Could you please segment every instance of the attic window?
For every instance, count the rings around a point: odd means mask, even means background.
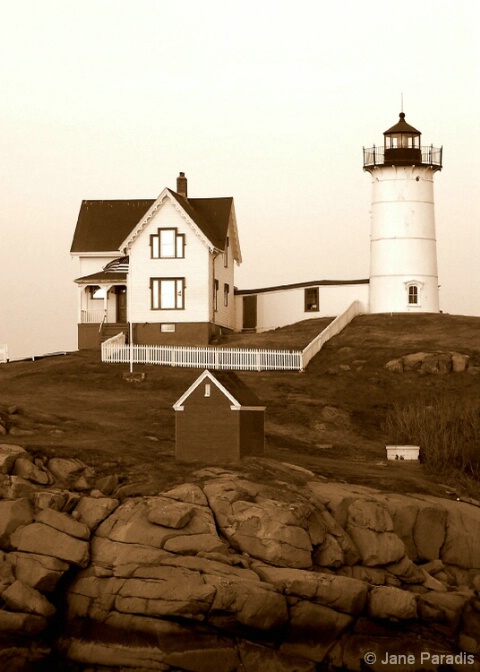
[[[227,268],[228,268],[228,264],[229,248],[230,243],[229,242],[229,237],[227,236],[225,245],[224,260],[224,267]]]
[[[163,229],[158,229],[158,233],[150,236],[151,258],[155,259],[162,258],[184,258],[185,238],[185,234],[178,234],[178,230],[175,228],[168,228]]]
[[[206,383],[205,385],[205,389],[204,396],[206,397],[210,397],[211,395],[211,387],[210,383]]]

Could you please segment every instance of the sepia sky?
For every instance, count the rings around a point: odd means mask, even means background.
[[[340,0],[336,2],[259,0],[1,0],[0,13],[0,343],[8,343],[11,357],[76,348],[76,278],[79,270],[69,251],[81,199],[154,198],[167,186],[174,189],[178,171],[186,172],[191,197],[234,196],[244,262],[237,272],[237,287],[248,288],[300,281],[367,278],[369,271],[370,176],[362,171],[362,148],[383,142],[383,132],[398,121],[402,92],[407,121],[422,132],[422,144],[444,147],[444,170],[434,176],[441,309],[454,314],[480,315],[480,197],[478,164],[480,151],[480,57],[476,0],[404,0],[401,4],[379,0]]]

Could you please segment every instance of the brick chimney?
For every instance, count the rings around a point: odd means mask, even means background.
[[[180,172],[178,177],[177,178],[177,188],[176,190],[178,194],[185,197],[186,198],[188,197],[187,192],[187,179],[184,172]]]

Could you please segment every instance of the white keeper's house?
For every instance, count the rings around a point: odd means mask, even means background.
[[[438,312],[438,282],[434,217],[433,174],[442,168],[442,150],[420,144],[421,133],[407,123],[403,111],[398,123],[385,132],[383,145],[364,150],[364,168],[372,177],[372,200],[370,278],[355,280],[318,280],[246,290],[236,288],[234,271],[242,261],[233,198],[189,198],[185,173],[178,174],[176,192],[166,187],[156,200],[106,200],[82,202],[70,253],[79,258],[78,297],[78,349],[95,348],[106,339],[122,331],[137,344],[208,345],[217,335],[231,331],[271,329],[311,318],[339,315],[357,300],[363,312]]]

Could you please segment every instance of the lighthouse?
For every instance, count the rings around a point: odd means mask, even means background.
[[[405,114],[401,112],[397,123],[385,132],[383,146],[374,146],[364,150],[364,170],[370,173],[372,186],[369,311],[373,313],[398,312],[439,312],[439,303],[434,204],[434,174],[442,168],[442,148],[421,145],[421,132],[406,122]]]

